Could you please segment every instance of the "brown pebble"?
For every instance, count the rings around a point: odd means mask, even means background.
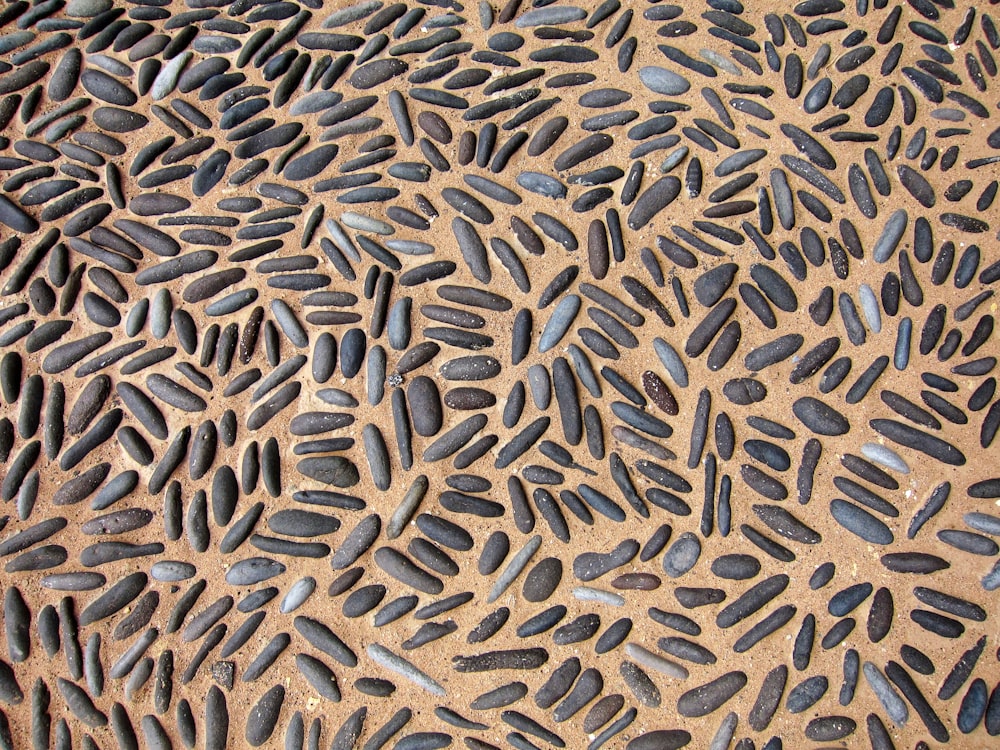
[[[614,578],[611,583],[614,588],[621,589],[650,591],[659,588],[661,584],[661,580],[658,576],[648,573],[625,573]]]

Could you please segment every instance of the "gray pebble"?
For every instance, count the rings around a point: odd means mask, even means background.
[[[696,536],[686,531],[672,543],[665,554],[663,560],[663,570],[672,578],[677,578],[682,576],[693,568],[701,555],[701,545]]]
[[[639,76],[643,84],[653,92],[667,96],[678,96],[687,92],[690,88],[690,83],[682,76],[667,69],[656,66],[648,66],[640,69]]]

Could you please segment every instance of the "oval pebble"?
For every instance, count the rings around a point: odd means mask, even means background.
[[[653,92],[667,96],[676,96],[686,93],[690,88],[690,84],[684,77],[665,68],[656,66],[647,66],[639,70],[639,77],[643,84]]]

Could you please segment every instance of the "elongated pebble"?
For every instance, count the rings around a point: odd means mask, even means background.
[[[676,663],[652,653],[640,645],[632,642],[625,645],[625,653],[640,665],[672,677],[683,680],[689,676],[688,670]]]
[[[691,86],[684,77],[665,68],[654,66],[649,66],[639,70],[639,74],[641,82],[655,93],[670,96],[676,96],[687,92]]]
[[[582,601],[597,602],[618,607],[624,605],[625,601],[624,596],[592,587],[579,586],[573,588],[573,593],[574,597]]]
[[[960,466],[965,464],[966,460],[964,453],[952,444],[936,436],[903,423],[888,419],[874,419],[869,422],[874,429],[900,445],[919,451],[946,464]]]
[[[628,226],[634,230],[642,229],[647,224],[658,214],[675,200],[680,193],[681,184],[679,179],[671,175],[661,179],[639,194],[630,212],[628,219]]]
[[[879,237],[876,241],[872,251],[873,259],[878,263],[886,263],[895,251],[908,223],[908,213],[903,209],[897,209],[887,220]]]
[[[458,672],[481,672],[499,670],[527,670],[541,668],[548,660],[548,654],[545,649],[537,648],[528,648],[494,651],[490,651],[470,656],[457,656],[453,658],[453,668]]]
[[[861,451],[863,455],[871,460],[881,464],[887,468],[896,471],[905,475],[910,472],[910,467],[896,452],[886,446],[873,442],[869,442],[861,445]]]
[[[747,684],[747,677],[744,672],[734,671],[729,672],[710,682],[688,691],[680,696],[678,700],[678,711],[682,716],[697,717],[708,715],[727,702]]]
[[[505,592],[524,569],[531,558],[538,550],[542,543],[542,536],[534,535],[510,560],[491,588],[487,598],[488,603],[495,601]]]
[[[874,544],[885,545],[891,544],[895,538],[888,526],[872,514],[856,505],[840,499],[834,499],[830,506],[831,514],[844,528],[865,540]]]
[[[405,677],[433,695],[445,696],[446,692],[442,686],[408,661],[399,656],[377,643],[372,643],[367,648],[367,655],[376,663]]]
[[[655,339],[653,343],[655,352],[663,364],[668,373],[677,385],[682,388],[686,388],[688,384],[688,373],[683,361],[677,352],[669,343],[662,339]]]

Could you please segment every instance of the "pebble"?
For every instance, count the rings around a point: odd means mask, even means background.
[[[440,579],[425,571],[409,560],[406,556],[390,547],[382,547],[376,550],[374,557],[375,563],[388,574],[397,580],[427,594],[439,594],[443,589],[443,584]]]
[[[562,578],[562,564],[560,560],[551,557],[544,559],[538,563],[526,574],[522,590],[522,594],[528,602],[541,602],[547,600],[555,590]]]
[[[591,552],[583,553],[577,556],[573,564],[574,575],[581,581],[592,581],[615,569],[624,565],[633,559],[639,550],[639,543],[634,540],[624,540],[612,550],[605,554]]]
[[[688,691],[680,696],[678,700],[678,710],[681,715],[687,717],[698,717],[708,715],[726,703],[747,684],[747,677],[742,671],[729,672],[706,684]]]
[[[673,750],[686,746],[691,740],[691,734],[684,730],[653,730],[638,736],[629,741],[626,750],[652,750],[659,747],[665,750]]]
[[[834,517],[843,527],[865,540],[875,544],[885,545],[890,544],[894,541],[894,535],[887,525],[871,514],[856,505],[836,498],[831,503],[831,513]]]
[[[910,676],[896,662],[889,662],[886,668],[886,676],[895,684],[914,707],[932,737],[939,742],[946,742],[951,738],[949,733]]]
[[[623,606],[626,603],[624,597],[614,593],[591,587],[581,586],[573,588],[573,593],[574,597],[582,601],[597,602],[617,607]]]
[[[635,663],[628,661],[623,661],[620,668],[620,673],[627,686],[639,702],[644,706],[658,708],[661,703],[661,696],[660,691],[644,671]]]
[[[496,601],[522,572],[530,559],[538,550],[542,543],[542,537],[536,534],[515,554],[495,582],[487,597],[488,602]]]
[[[667,575],[673,578],[677,578],[682,576],[694,567],[701,554],[701,545],[696,536],[690,533],[685,533],[677,538],[668,549],[663,558],[663,568]]]
[[[625,649],[626,654],[641,666],[658,671],[670,677],[685,680],[689,675],[688,670],[681,665],[659,656],[649,651],[637,643],[627,643]]]
[[[285,696],[285,688],[280,684],[274,686],[263,695],[252,708],[248,716],[245,736],[248,743],[255,748],[264,744],[274,733]]]
[[[910,471],[910,467],[896,452],[889,448],[878,443],[869,442],[861,445],[861,453],[871,460],[881,464],[887,468],[907,475]]]
[[[667,176],[659,180],[639,195],[634,204],[628,218],[628,226],[635,231],[641,229],[658,214],[675,200],[680,193],[681,187],[680,180],[673,176]]]
[[[822,675],[817,675],[804,680],[790,690],[785,703],[789,711],[793,713],[801,713],[807,710],[823,697],[828,688],[828,679]]]
[[[665,68],[656,66],[648,66],[640,69],[639,74],[640,79],[645,86],[655,93],[667,96],[676,96],[686,93],[690,88],[690,84],[684,77]]]

